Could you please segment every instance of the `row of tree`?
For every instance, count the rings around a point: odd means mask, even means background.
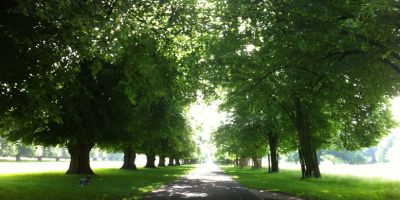
[[[303,177],[321,177],[317,153],[318,149],[343,149],[354,150],[373,145],[394,126],[388,103],[389,99],[399,94],[400,57],[399,55],[400,27],[398,23],[400,3],[396,1],[377,0],[353,1],[340,0],[336,1],[305,0],[287,1],[276,0],[260,1],[245,1],[234,0],[225,2],[213,1],[215,8],[212,33],[208,40],[209,44],[207,53],[204,57],[204,63],[210,70],[205,75],[215,88],[219,88],[220,94],[226,100],[221,109],[231,113],[231,121],[218,129],[213,136],[221,154],[228,153],[234,157],[253,157],[254,163],[258,157],[266,155],[269,148],[273,171],[278,171],[277,152],[284,153],[294,150],[298,152]]]
[[[161,162],[167,156],[176,160],[193,157],[197,150],[191,138],[191,130],[184,114],[190,102],[195,100],[197,85],[196,69],[191,66],[192,42],[189,37],[193,33],[192,28],[196,21],[196,13],[195,1],[189,0],[157,1],[152,0],[138,1],[119,1],[115,0],[95,1],[65,0],[57,1],[12,0],[0,2],[0,135],[11,141],[19,141],[23,143],[47,146],[66,146],[71,157],[70,166],[66,174],[93,174],[89,162],[89,153],[95,145],[105,149],[125,152],[123,169],[135,169],[134,161],[137,153],[147,154],[147,167],[155,167],[155,156],[159,154]]]

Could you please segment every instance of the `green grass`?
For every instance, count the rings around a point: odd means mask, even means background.
[[[226,172],[234,177],[238,182],[247,187],[255,189],[259,189],[284,193],[298,196],[312,200],[400,200],[400,182],[376,178],[365,178],[349,176],[332,175],[324,174],[321,179],[310,179],[300,180],[301,175],[300,171],[292,170],[283,170],[278,173],[270,174],[266,173],[266,169],[254,170],[248,168],[242,169],[231,167],[222,167]]]
[[[131,171],[116,169],[95,169],[96,175],[93,176],[88,186],[82,187],[79,186],[79,179],[83,176],[75,175],[66,175],[62,172],[12,174],[0,175],[0,200],[28,199],[31,200],[55,199],[59,200],[66,199],[124,199],[128,200],[133,199],[138,199],[146,194],[163,185],[176,179],[191,170],[194,166],[175,166],[171,167],[152,169],[140,169],[137,171]]]

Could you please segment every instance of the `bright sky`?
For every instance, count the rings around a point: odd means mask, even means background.
[[[215,151],[215,146],[211,143],[211,139],[210,137],[212,132],[216,130],[221,123],[225,121],[227,117],[225,113],[218,111],[218,106],[223,102],[220,100],[214,101],[207,105],[200,97],[196,103],[192,104],[189,111],[190,122],[193,130],[195,130],[195,139],[197,144],[199,145],[203,155],[207,157],[207,159],[212,159]]]
[[[391,101],[392,105],[392,110],[394,117],[397,121],[400,121],[400,97],[397,97],[395,98]]]

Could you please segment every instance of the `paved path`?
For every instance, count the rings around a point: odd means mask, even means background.
[[[240,185],[216,166],[217,165],[200,165],[189,174],[170,184],[152,193],[143,199],[148,200],[169,200],[192,199],[215,200],[263,200],[259,197]]]

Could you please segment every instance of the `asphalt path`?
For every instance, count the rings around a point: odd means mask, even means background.
[[[191,199],[214,200],[263,200],[261,198],[239,184],[215,165],[204,164],[196,167],[191,173],[160,189],[155,191],[143,199],[148,200],[184,200]]]

